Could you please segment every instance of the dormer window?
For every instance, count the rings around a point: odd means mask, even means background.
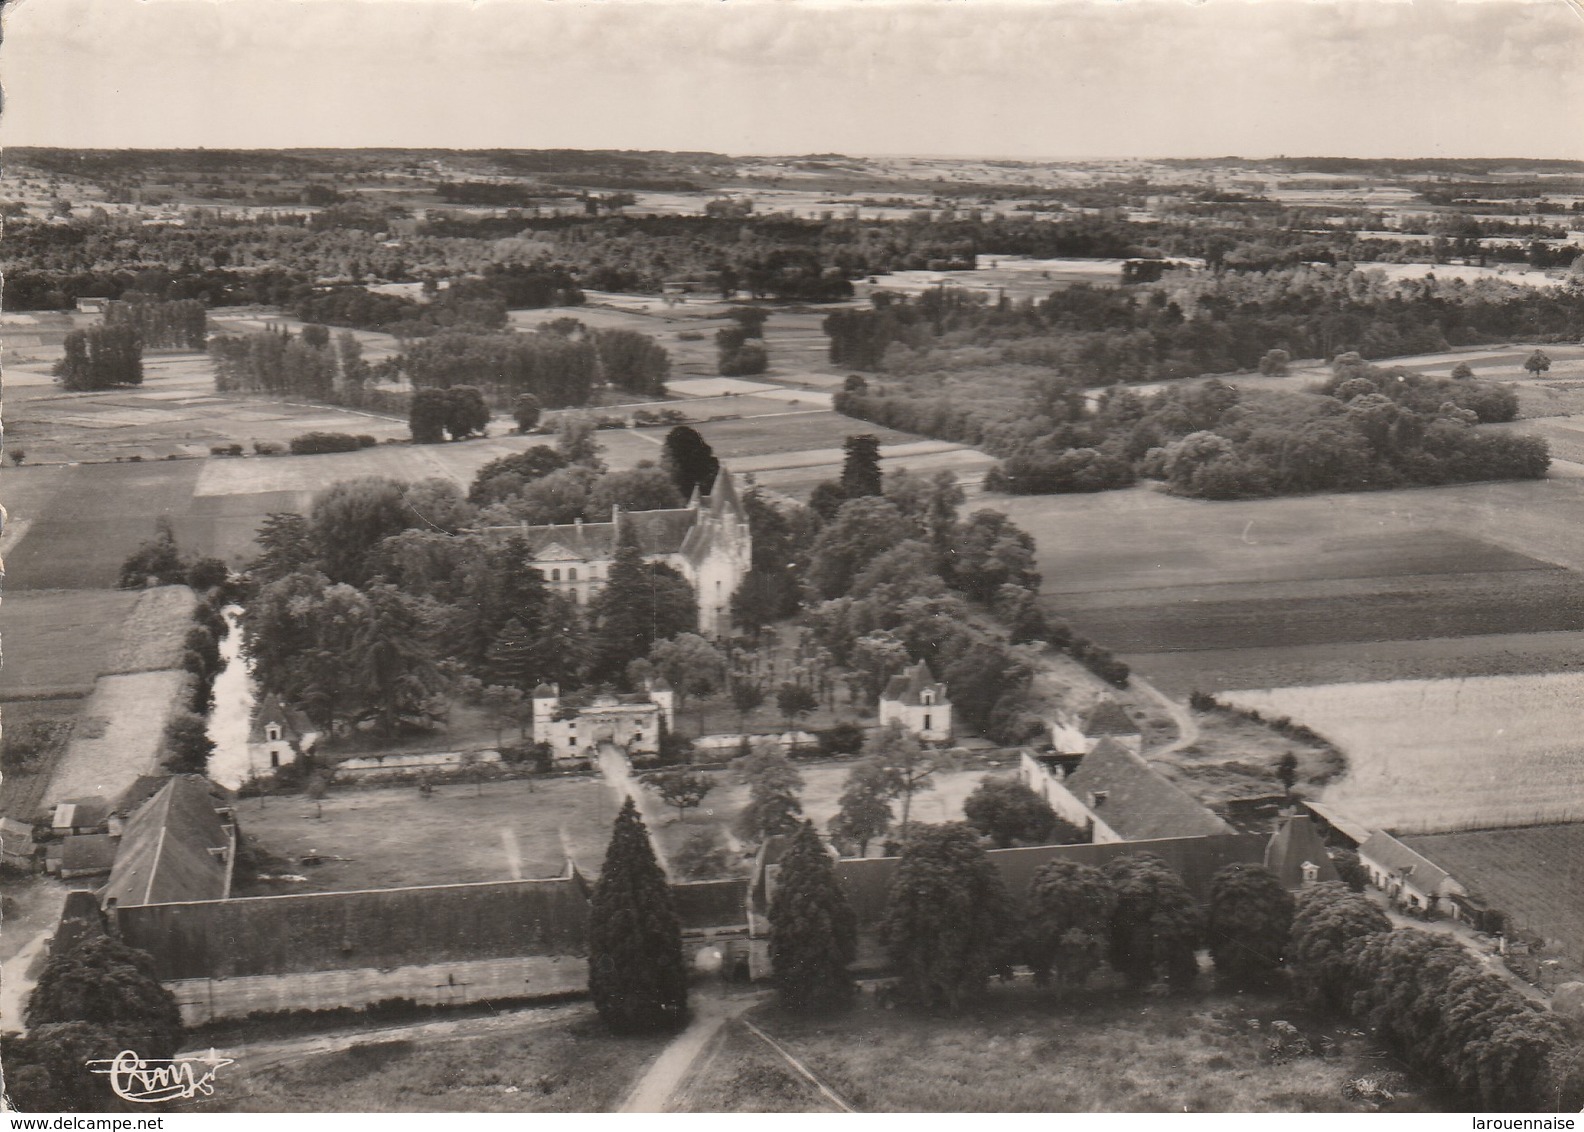
[[[271,723],[266,728],[266,737],[267,741],[274,742],[280,741],[282,737],[282,731],[280,725]]]
[[[934,695],[932,691],[923,691],[921,698],[922,702],[925,706],[934,704]]]
[[[1104,804],[1108,798],[1108,791],[1095,791],[1090,794],[1090,804],[1091,808],[1098,808]]]
[[[1319,874],[1319,870],[1318,865],[1306,860],[1301,866],[1303,883],[1307,884],[1314,883],[1318,880]]]

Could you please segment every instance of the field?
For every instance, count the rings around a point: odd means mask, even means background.
[[[307,874],[307,884],[261,888],[259,892],[328,891],[563,876],[569,855],[587,876],[599,873],[616,808],[614,795],[599,779],[576,777],[542,781],[512,780],[474,785],[439,785],[426,797],[414,786],[335,789],[318,805],[302,795],[248,798],[238,802],[237,817],[244,834],[256,847],[288,860],[284,871]],[[309,852],[345,858],[303,868],[296,860]]]
[[[259,1049],[226,1050],[237,1062],[220,1070],[215,1096],[182,1103],[181,1110],[195,1112],[595,1112],[614,1110],[642,1071],[665,1046],[670,1036],[624,1038],[611,1036],[588,1005],[539,1008],[490,1018],[424,1026],[418,1033],[382,1037],[377,1030],[331,1048],[275,1053],[268,1044]]]
[[[1362,1039],[1324,1026],[1276,1000],[1254,996],[1143,1000],[1102,990],[1059,1003],[1024,986],[993,987],[984,1005],[956,1019],[880,1009],[868,994],[851,1014],[832,1020],[804,1020],[762,1009],[754,1020],[859,1112],[1356,1112],[1340,1091],[1347,1080],[1396,1068]],[[684,1111],[830,1111],[829,1105],[749,1032],[737,1025],[724,1032],[718,1046],[679,1096]],[[1266,1055],[1264,1026],[1274,1019],[1288,1020],[1316,1040],[1323,1034],[1339,1042],[1340,1056],[1272,1063]],[[1430,1109],[1434,1102],[1408,1089],[1397,1103],[1398,1111]]]
[[[1083,632],[1124,655],[1138,672],[1173,693],[1411,675],[1427,677],[1536,671],[1571,660],[1584,617],[1584,500],[1576,480],[1555,478],[1542,481],[1216,503],[1183,499],[1145,488],[1089,496],[983,497],[1035,535],[1047,606]]]
[[[27,453],[26,464],[0,472],[0,490],[8,508],[7,581],[12,591],[113,587],[122,560],[151,534],[156,515],[170,516],[183,550],[242,564],[253,552],[252,537],[269,511],[306,509],[314,492],[337,480],[372,474],[410,480],[439,476],[465,486],[489,460],[554,438],[507,436],[508,421],[497,419],[491,438],[438,446],[383,445],[353,453],[299,457],[251,456],[253,441],[283,442],[312,429],[370,434],[382,440],[406,437],[405,421],[350,410],[214,394],[209,360],[197,353],[159,352],[145,358],[145,386],[135,390],[67,395],[52,384],[48,371],[67,329],[93,321],[78,315],[9,315],[6,326],[28,341],[11,351],[7,376],[8,442]],[[613,305],[514,313],[513,322],[528,328],[556,317],[577,317],[592,326],[635,329],[655,334],[680,358],[674,372],[681,395],[666,403],[682,411],[733,468],[772,488],[800,495],[839,472],[844,437],[863,431],[880,435],[889,466],[907,466],[922,473],[948,468],[974,480],[991,461],[971,449],[865,425],[830,411],[828,387],[842,379],[825,363],[819,313],[773,311],[766,329],[772,371],[750,382],[725,383],[714,377],[713,328],[723,324],[723,304],[692,300],[678,309],[621,296],[598,296]],[[603,459],[615,469],[659,458],[665,429],[602,430]],[[263,308],[217,312],[217,329],[256,329],[271,321],[297,325]],[[388,335],[357,332],[370,359],[396,348]],[[210,446],[238,443],[251,453],[243,458],[209,457]],[[683,342],[676,334],[695,329],[706,337]]]
[[[1476,894],[1509,916],[1514,929],[1553,941],[1579,963],[1584,963],[1584,848],[1584,823],[1573,823],[1408,837],[1410,846],[1435,861]]]
[[[1305,724],[1337,744],[1347,756],[1348,773],[1325,789],[1321,800],[1364,826],[1406,832],[1438,832],[1584,820],[1584,745],[1577,722],[1584,707],[1584,672],[1551,674],[1327,685],[1223,693],[1222,700],[1272,716],[1284,715]]]
[[[90,795],[113,800],[139,776],[156,773],[163,728],[173,708],[185,693],[190,677],[180,669],[102,677],[81,707],[72,740],[59,763],[50,787],[51,799],[60,800]]]
[[[1216,691],[1240,688],[1522,674],[1584,669],[1584,632],[1557,631],[1530,633],[1500,633],[1421,640],[1372,641],[1266,647],[1123,654],[1124,661],[1147,674],[1158,689],[1181,698],[1193,690]]]
[[[105,672],[115,648],[108,651],[85,646],[86,642],[102,643],[108,627],[113,635],[138,602],[138,594],[124,591],[81,593],[66,591],[22,591],[4,595],[4,665],[0,669],[0,701],[87,695],[98,676]]]

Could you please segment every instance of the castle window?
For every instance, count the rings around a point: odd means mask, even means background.
[[[932,718],[930,714],[926,713],[923,717],[923,730],[928,731],[932,730]]]
[[[577,740],[575,735],[570,735],[568,738],[568,746],[575,748],[577,744]]]
[[[576,582],[578,579],[577,568],[569,568],[568,573],[568,580]]]
[[[561,572],[559,568],[556,568],[551,571],[552,576],[551,580],[557,582],[561,581]]]
[[[272,768],[278,768],[280,764],[279,759],[279,753],[272,751],[270,754],[270,764]]]

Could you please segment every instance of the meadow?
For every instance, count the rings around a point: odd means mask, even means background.
[[[1578,720],[1584,708],[1584,672],[1399,681],[1223,692],[1222,700],[1272,716],[1287,716],[1314,729],[1343,750],[1348,772],[1326,787],[1320,799],[1358,823],[1373,829],[1426,833],[1584,820],[1584,742],[1579,737]]]
[[[880,1008],[867,993],[851,1013],[833,1018],[805,1019],[762,1008],[753,1019],[858,1112],[1344,1112],[1361,1110],[1341,1094],[1346,1081],[1396,1068],[1364,1039],[1309,1018],[1279,999],[1255,994],[1143,1000],[1105,987],[1060,999],[1021,982],[992,987],[982,1004],[955,1018]],[[811,1088],[799,1089],[785,1064],[752,1048],[764,1043],[741,1027],[731,1027],[710,1060],[678,1096],[688,1111],[830,1111]],[[1265,1052],[1266,1026],[1274,1019],[1288,1020],[1317,1042],[1323,1035],[1338,1043],[1339,1056],[1274,1063]],[[1429,1110],[1435,1103],[1408,1084],[1393,1107],[1398,1111]]]

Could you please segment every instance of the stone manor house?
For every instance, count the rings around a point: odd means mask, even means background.
[[[607,579],[622,535],[633,533],[648,560],[672,566],[692,585],[698,598],[699,634],[713,639],[730,635],[732,598],[751,566],[751,540],[747,516],[731,474],[723,465],[708,497],[696,492],[683,508],[625,512],[613,506],[611,521],[485,528],[486,532],[502,536],[516,534],[526,539],[550,590],[585,606]]]

